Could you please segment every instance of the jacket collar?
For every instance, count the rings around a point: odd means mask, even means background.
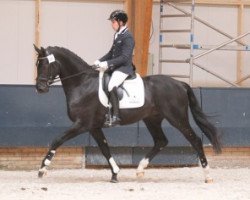
[[[127,31],[127,27],[126,26],[122,26],[119,31],[118,34],[123,34]]]
[[[125,33],[128,29],[126,26],[122,26],[119,31],[120,32],[116,32],[114,38],[115,39],[117,39],[118,36]]]

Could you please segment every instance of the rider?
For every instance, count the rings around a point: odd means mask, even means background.
[[[110,100],[112,107],[113,114],[110,122],[109,121],[105,122],[106,125],[110,125],[110,123],[113,125],[119,124],[121,120],[119,114],[119,101],[117,93],[117,87],[123,83],[126,78],[130,75],[135,75],[135,69],[132,63],[132,57],[134,46],[134,40],[132,35],[129,31],[126,25],[128,18],[127,14],[122,10],[114,10],[110,15],[109,19],[111,22],[112,28],[114,29],[115,33],[112,47],[108,53],[98,60],[96,60],[94,64],[100,68],[106,70],[112,74],[110,81],[108,85],[108,90],[110,93]]]

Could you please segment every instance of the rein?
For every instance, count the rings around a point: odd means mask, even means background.
[[[64,77],[65,78],[55,77],[55,78],[51,83],[51,84],[62,81],[75,77],[79,76],[83,74],[91,74],[93,73],[88,73],[83,71],[81,72],[71,75]]]

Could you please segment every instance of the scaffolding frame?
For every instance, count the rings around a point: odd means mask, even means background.
[[[186,3],[191,2],[191,12],[188,12],[183,9],[172,3],[175,1],[164,0],[160,0],[160,37],[159,60],[159,73],[162,73],[162,62],[175,63],[189,63],[190,68],[189,75],[171,75],[172,77],[185,78],[189,78],[189,83],[192,87],[193,83],[193,70],[194,66],[195,66],[209,73],[223,81],[231,85],[231,86],[238,87],[240,83],[250,78],[250,75],[245,76],[239,80],[235,82],[229,80],[215,72],[195,62],[199,58],[211,53],[217,50],[238,51],[250,51],[250,46],[239,40],[244,37],[250,34],[250,32],[234,37],[219,29],[207,22],[195,16],[195,0],[187,1],[179,1],[176,3]],[[194,24],[195,20],[214,30],[224,36],[231,39],[218,45],[202,45],[194,44]],[[181,30],[163,30],[163,19],[171,17],[191,17],[190,30],[185,29]],[[162,44],[162,40],[163,36],[162,33],[171,33],[184,32],[190,32],[190,44]],[[162,58],[162,49],[165,48],[190,49],[190,58],[183,60],[170,60]],[[163,5],[166,4],[171,7],[184,14],[166,15],[163,14]],[[206,50],[206,51],[195,56],[194,55],[194,50]],[[239,46],[229,46],[227,45],[233,42],[237,42]]]

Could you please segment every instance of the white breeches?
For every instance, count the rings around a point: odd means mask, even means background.
[[[108,91],[110,92],[115,87],[117,87],[123,83],[128,76],[129,75],[119,71],[114,71],[112,74],[108,87]]]

